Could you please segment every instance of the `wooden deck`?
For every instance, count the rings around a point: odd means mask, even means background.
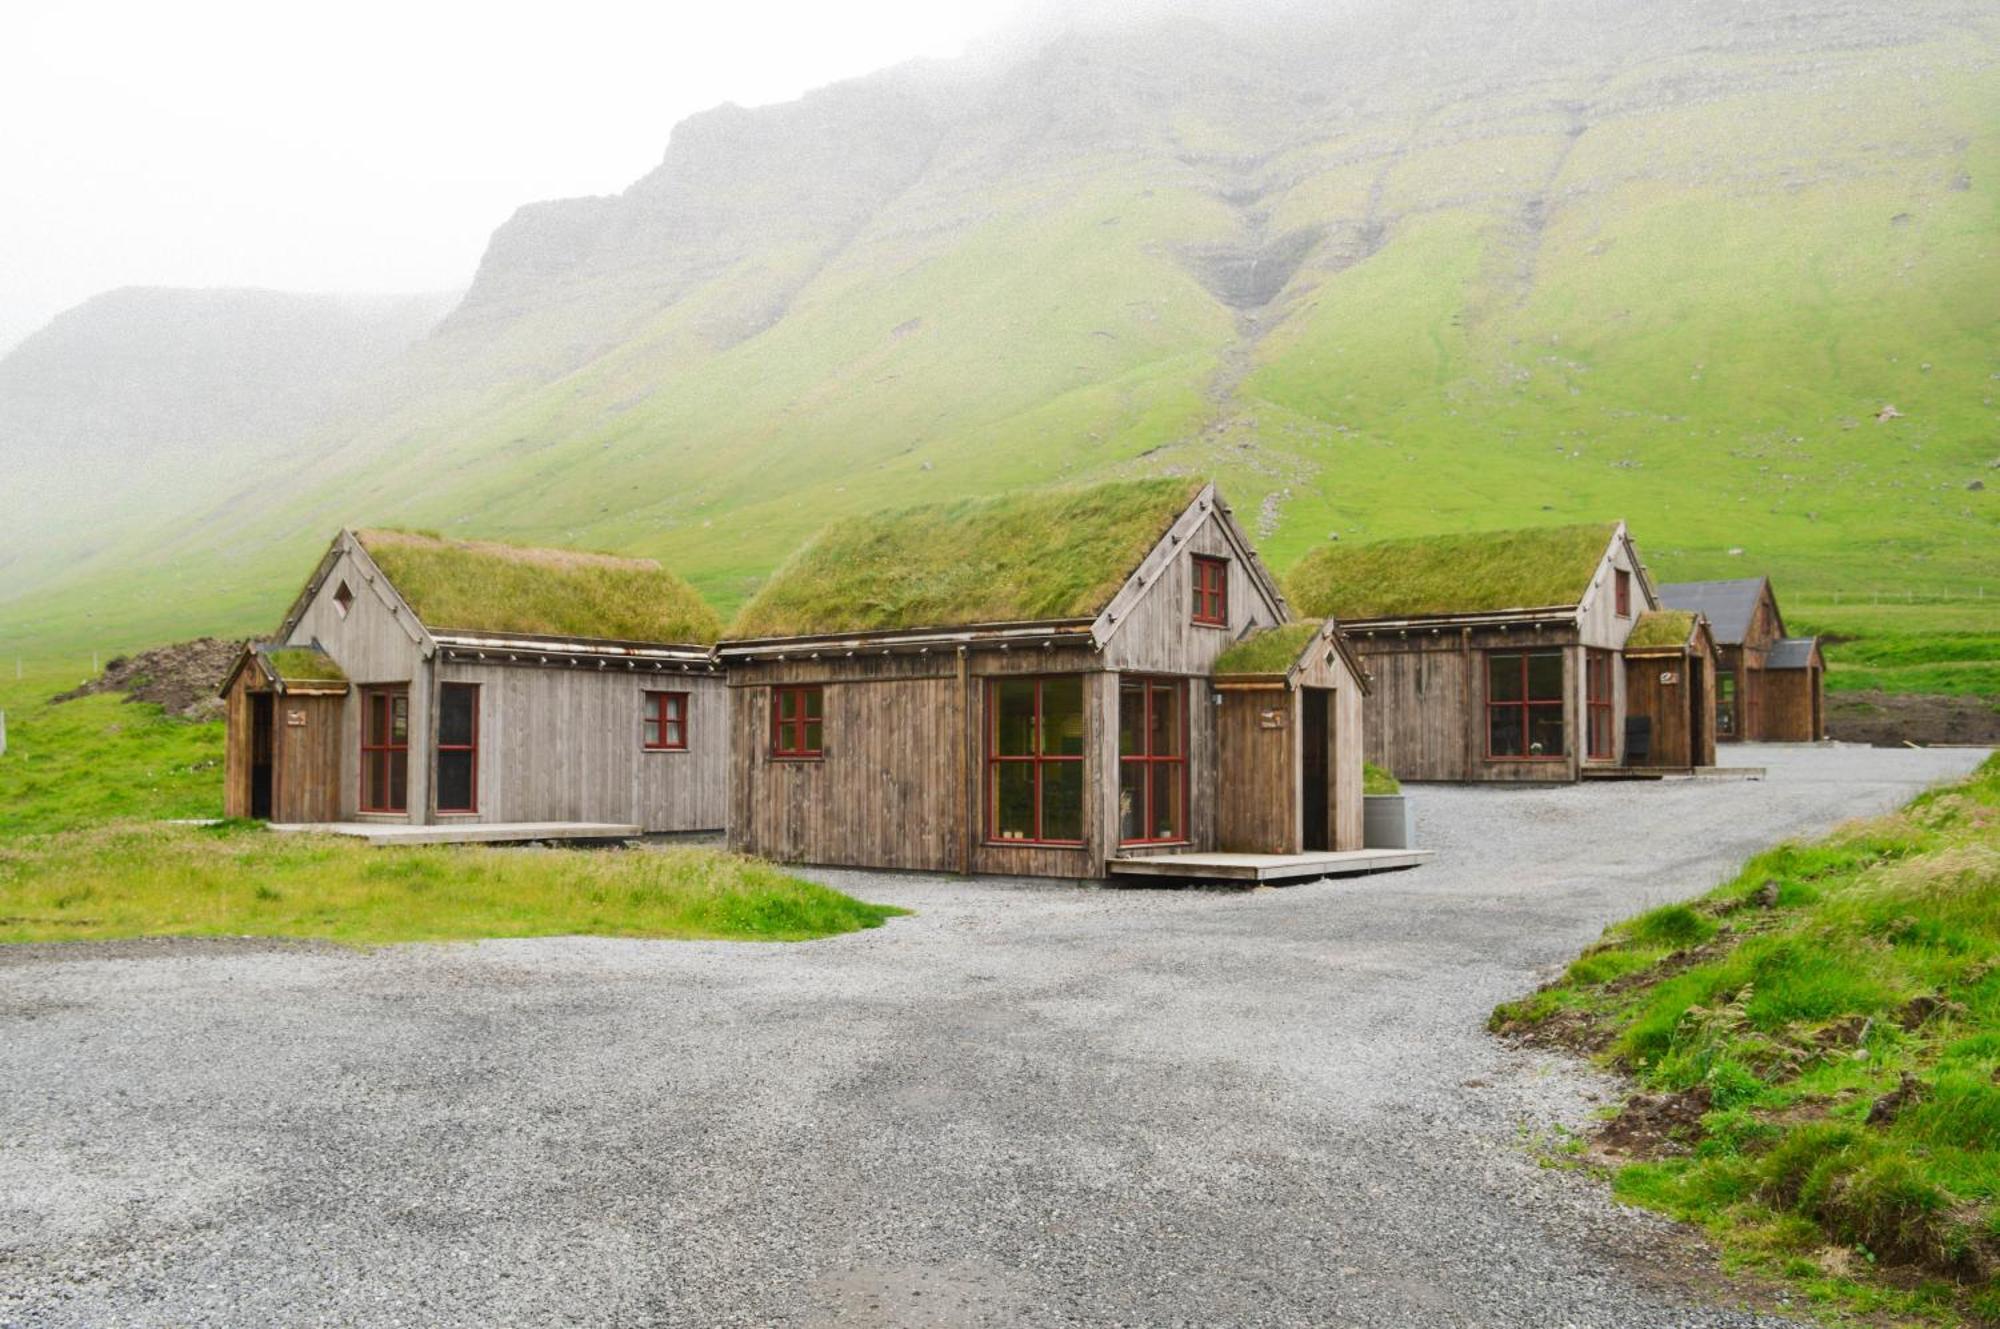
[[[1297,881],[1389,871],[1417,866],[1431,857],[1431,851],[1413,850],[1366,849],[1355,851],[1290,854],[1210,853],[1182,853],[1113,858],[1105,865],[1112,876],[1251,882]]]
[[[457,844],[511,844],[559,841],[607,841],[637,838],[643,833],[636,824],[573,822],[509,822],[418,825],[395,823],[332,822],[328,823],[269,824],[273,832],[333,834],[361,839],[376,847]]]
[[[1766,768],[1745,766],[1674,767],[1616,766],[1586,766],[1581,773],[1584,781],[1651,781],[1674,780],[1735,781],[1763,780]]]

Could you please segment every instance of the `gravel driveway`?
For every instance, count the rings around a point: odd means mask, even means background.
[[[1596,1184],[1535,1164],[1526,1124],[1585,1121],[1607,1086],[1564,1062],[1508,1050],[1482,1032],[1490,1007],[1530,987],[1616,917],[1707,888],[1771,841],[1882,808],[1977,762],[1972,752],[1741,748],[1730,757],[1771,768],[1765,782],[1416,791],[1420,835],[1439,857],[1415,872],[1254,892],[1122,890],[829,872],[842,888],[920,911],[872,933],[794,947],[562,939],[345,951],[200,943],[0,952],[0,1325],[1383,1325],[1719,1325],[1775,1323],[1702,1303],[1730,1297],[1668,1225],[1612,1206]]]

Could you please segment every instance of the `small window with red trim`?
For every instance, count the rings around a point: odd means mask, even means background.
[[[1616,612],[1619,617],[1631,617],[1631,573],[1625,569],[1616,569],[1615,574],[1615,590]]]
[[[772,753],[775,757],[789,759],[817,759],[823,755],[824,704],[822,688],[817,685],[805,686],[779,686],[772,689],[773,742]]]
[[[650,751],[680,751],[687,749],[688,694],[684,692],[662,691],[649,691],[644,694],[643,729],[643,747]]]
[[[1211,626],[1228,626],[1227,588],[1229,563],[1224,559],[1197,555],[1192,557],[1192,621],[1197,624]]]

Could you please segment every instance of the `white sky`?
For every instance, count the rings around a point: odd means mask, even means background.
[[[919,55],[952,55],[1022,6],[1012,0],[752,0],[632,4],[587,0],[542,5],[358,1],[316,6],[275,0],[5,0],[0,3],[0,355],[60,311],[102,290],[133,284],[382,292],[450,289],[468,283],[489,233],[526,201],[619,191],[657,164],[674,122],[722,101],[763,104]]]

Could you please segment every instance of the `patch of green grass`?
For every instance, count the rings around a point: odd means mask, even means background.
[[[869,928],[905,911],[861,902],[762,862],[711,850],[524,851],[464,846],[378,850],[341,837],[269,833],[257,828],[197,828],[121,823],[87,830],[0,839],[0,942],[92,940],[142,936],[245,935],[326,939],[353,944],[578,934],[657,938],[797,941]]]
[[[731,636],[749,637],[1089,617],[1103,608],[1203,486],[1199,479],[1158,479],[1029,492],[849,519],[830,526],[779,570],[730,626]]]
[[[422,621],[431,628],[543,634],[665,643],[712,644],[721,626],[713,610],[687,582],[652,561],[562,549],[526,547],[491,541],[449,540],[427,532],[364,530],[356,533],[363,546]]]
[[[289,647],[266,651],[265,655],[278,677],[289,682],[345,682],[346,676],[332,658],[322,651],[310,648]]]
[[[1214,663],[1213,672],[1217,674],[1262,675],[1283,674],[1296,664],[1308,644],[1317,637],[1323,626],[1323,620],[1308,619],[1256,632],[1228,647]]]
[[[2000,1305],[2000,1286],[1989,1274],[2000,1254],[2000,756],[1966,780],[1922,795],[1894,816],[1849,826],[1820,842],[1784,845],[1753,858],[1738,877],[1699,902],[1659,908],[1615,926],[1553,986],[1495,1011],[1495,1027],[1565,1029],[1655,1093],[1704,1093],[1707,1110],[1685,1152],[1623,1166],[1614,1181],[1621,1197],[1703,1225],[1731,1252],[1843,1307],[1907,1314],[1989,1314]],[[1899,1268],[1894,1284],[1876,1282],[1872,1269]]]
[[[1574,604],[1582,597],[1607,550],[1614,527],[1607,523],[1410,538],[1369,543],[1329,542],[1310,550],[1285,579],[1288,598],[1301,612],[1347,620]]]
[[[1685,644],[1692,633],[1695,615],[1691,610],[1657,610],[1641,614],[1628,637],[1626,644],[1628,649],[1642,649],[1658,647],[1677,647]]]
[[[165,717],[156,704],[127,702],[115,694],[95,694],[62,703],[48,701],[51,694],[77,683],[88,671],[86,663],[67,667],[47,665],[17,682],[10,677],[0,684],[0,709],[7,713],[8,749],[0,758],[0,836],[57,830],[129,818],[192,818],[220,816],[224,728],[218,721],[190,722]]]

